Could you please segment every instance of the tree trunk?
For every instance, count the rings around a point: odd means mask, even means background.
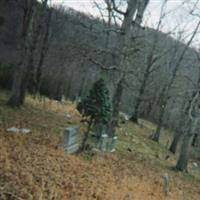
[[[126,12],[124,15],[124,19],[121,28],[121,34],[119,37],[119,68],[120,70],[124,70],[125,66],[124,68],[126,58],[125,51],[128,47],[130,43],[131,34],[132,24],[133,18],[137,10],[137,1],[128,1],[128,4]],[[118,118],[121,100],[122,95],[123,91],[123,84],[125,80],[125,76],[124,72],[121,72],[120,76],[121,76],[116,88],[113,98],[113,110],[111,120],[108,126],[109,131],[109,135],[115,135],[115,129],[118,124]]]
[[[131,116],[130,121],[135,122],[133,123],[138,123],[138,116],[140,104],[141,99],[140,98],[139,96],[136,101],[136,102],[134,110],[134,114]]]
[[[195,147],[197,142],[198,134],[199,133],[195,133],[193,138],[192,141],[192,146]]]
[[[84,57],[82,61],[80,64],[82,67],[83,71],[82,72],[82,76],[80,80],[80,84],[78,93],[78,97],[82,97],[80,98],[84,97],[82,96],[85,90],[85,87],[87,82],[88,68],[85,67],[85,66],[86,61]]]
[[[21,33],[20,43],[18,49],[19,53],[20,51],[19,61],[15,70],[14,77],[12,85],[12,88],[11,95],[8,101],[8,105],[13,106],[17,106],[17,107],[23,104],[24,103],[26,82],[25,84],[26,79],[27,65],[28,64],[27,59],[30,52],[29,49],[29,41],[30,43],[29,33],[33,16],[35,1],[33,0],[29,0],[31,1],[26,1],[25,4],[23,12],[24,12],[22,28]]]
[[[46,20],[46,29],[43,40],[42,41],[41,53],[40,54],[38,65],[36,68],[35,80],[33,81],[35,81],[34,90],[34,94],[36,94],[40,92],[41,83],[42,71],[43,66],[46,54],[47,54],[48,48],[49,39],[50,33],[50,28],[52,16],[52,10],[49,10],[48,13]]]
[[[183,142],[181,148],[181,150],[179,158],[176,165],[176,169],[180,171],[187,172],[187,167],[189,155],[189,148],[191,143],[192,135],[191,133],[187,133],[184,135]]]
[[[117,127],[118,123],[119,112],[121,101],[121,99],[123,91],[123,82],[124,82],[123,78],[118,82],[117,87],[115,93],[113,97],[113,104],[112,102],[113,108],[112,115],[110,123],[108,124],[108,128],[109,136],[114,136],[115,134],[115,128]]]
[[[142,22],[142,19],[146,8],[150,0],[141,0],[143,1],[140,0],[139,3],[138,10],[135,21],[139,26]]]
[[[196,118],[190,114],[193,112],[197,112],[195,110],[196,105],[194,105],[198,103],[198,101],[195,102],[196,98],[197,97],[199,96],[199,92],[197,90],[196,94],[191,102],[189,107],[190,107],[188,115],[188,122],[186,123],[187,127],[186,125],[187,128],[184,135],[183,142],[182,144],[180,153],[179,158],[176,165],[176,169],[183,172],[187,172],[187,168],[189,156],[189,150],[192,140],[193,134],[194,136],[194,131],[195,131],[199,120],[198,117]]]
[[[142,83],[140,87],[138,99],[137,97],[136,102],[133,115],[132,116],[130,119],[132,122],[138,123],[139,108],[142,101],[142,97],[144,93],[145,89],[148,76],[149,75],[145,73]]]
[[[66,96],[69,98],[71,98],[71,94],[73,82],[74,74],[74,72],[75,74],[74,69],[72,69],[70,74],[70,78],[69,76],[68,81],[69,79],[66,91]]]
[[[159,118],[156,130],[152,137],[152,140],[156,142],[159,142],[160,137],[161,133],[161,130],[163,122],[164,115],[165,111],[166,103],[163,103],[165,104],[161,105],[160,109]]]
[[[176,132],[176,133],[171,144],[169,149],[170,151],[171,152],[175,154],[177,149],[177,146],[182,136],[182,132]]]
[[[55,100],[60,101],[62,100],[63,90],[63,83],[61,79],[60,81],[58,81],[55,92],[54,97]]]
[[[23,60],[19,63],[17,68],[16,68],[14,77],[12,89],[11,96],[8,102],[9,105],[18,107],[24,104],[26,90],[27,88],[29,79],[33,64],[33,59],[32,55],[35,48],[34,44],[33,46],[32,46],[24,51],[24,58],[22,58]],[[26,45],[29,46],[29,44]]]
[[[12,88],[11,95],[8,101],[8,105],[13,106],[14,106],[18,107],[24,103],[24,100],[22,92],[22,85],[23,83],[24,75],[21,70],[17,69],[16,69],[14,74],[14,78]]]
[[[143,77],[140,87],[139,92],[139,94],[136,100],[135,109],[134,107],[134,112],[130,120],[136,123],[138,123],[138,118],[139,110],[142,100],[147,84],[148,79],[152,71],[152,69],[151,69],[155,61],[154,62],[154,58],[153,60],[154,54],[158,40],[157,35],[156,35],[154,39],[154,42],[149,54],[147,58],[147,63]],[[145,9],[148,3],[148,0],[145,0],[142,4],[142,9],[139,13],[139,9],[137,15],[136,19],[138,16],[138,20],[142,20],[139,18],[141,17],[140,15],[144,16],[143,15],[144,9]],[[157,31],[159,31],[159,26],[158,24]],[[141,23],[141,21],[140,21],[136,23]],[[142,14],[139,14],[140,13]],[[137,22],[137,19],[136,20]]]
[[[176,132],[175,132],[173,140],[170,146],[169,151],[170,151],[175,154],[176,152],[177,146],[183,134],[184,127],[185,125],[185,121],[187,118],[187,114],[189,110],[190,106],[190,103],[191,99],[187,104],[187,102],[183,102],[182,106],[181,107],[182,112],[180,118],[178,126],[176,129]],[[193,93],[192,98],[194,95]]]
[[[153,136],[152,139],[153,141],[158,142],[159,142],[161,131],[161,127],[162,126],[158,125],[156,131]]]
[[[118,82],[116,90],[113,99],[113,110],[112,117],[111,121],[109,125],[109,131],[111,135],[115,135],[115,128],[118,124],[118,117],[121,100],[125,80],[126,70],[126,61],[128,56],[126,52],[130,45],[130,40],[132,37],[133,32],[133,28],[137,28],[136,31],[138,28],[138,24],[135,23],[134,27],[133,24],[133,20],[136,20],[137,11],[141,12],[140,13],[140,22],[142,22],[142,17],[144,13],[146,7],[148,3],[148,0],[142,7],[138,7],[139,5],[137,0],[129,0],[128,3],[126,11],[124,14],[124,19],[122,23],[121,30],[121,34],[119,38],[119,58],[120,56],[119,63],[119,69],[122,70],[121,75],[120,81]],[[114,4],[114,1],[111,2]]]
[[[88,128],[84,135],[81,146],[79,150],[81,152],[85,150],[87,141],[89,137],[89,133],[91,129],[93,122],[93,121],[91,118],[88,124]]]

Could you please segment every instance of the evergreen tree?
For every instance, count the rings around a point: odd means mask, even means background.
[[[97,81],[94,84],[90,91],[88,96],[81,102],[78,104],[77,109],[81,112],[83,117],[87,117],[89,119],[88,122],[88,129],[84,137],[82,145],[82,149],[84,149],[86,142],[88,138],[89,132],[93,124],[101,124],[106,125],[108,122],[110,118],[111,112],[111,104],[109,91],[104,80],[102,78]]]

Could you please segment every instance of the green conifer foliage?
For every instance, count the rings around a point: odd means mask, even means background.
[[[88,129],[85,134],[82,143],[80,150],[83,151],[85,150],[86,144],[89,134],[91,128],[95,123],[95,125],[99,124],[103,125],[107,124],[110,118],[111,114],[111,104],[109,91],[104,80],[102,78],[97,81],[94,84],[90,91],[88,96],[81,102],[78,104],[77,109],[81,112],[83,117],[87,117],[89,119],[88,122]]]
[[[102,78],[97,81],[94,84],[90,91],[88,96],[83,100],[79,106],[83,112],[83,116],[88,117],[94,122],[92,123],[101,123],[106,124],[109,120],[111,112],[111,104],[109,91],[104,80]]]

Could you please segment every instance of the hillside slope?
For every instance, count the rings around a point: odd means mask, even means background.
[[[190,174],[184,175],[171,169],[174,164],[176,159],[173,155],[169,154],[165,147],[161,145],[156,145],[147,138],[151,134],[153,125],[149,122],[141,121],[143,125],[134,125],[130,123],[125,124],[118,130],[119,140],[116,153],[111,153],[92,155],[88,154],[72,155],[65,155],[61,147],[63,128],[76,124],[80,125],[80,132],[82,133],[85,127],[79,123],[80,117],[78,113],[75,109],[75,105],[69,102],[62,104],[46,99],[39,101],[28,97],[26,105],[20,109],[11,109],[5,105],[7,94],[1,91],[0,100],[0,199],[25,200],[33,199],[34,200],[88,200],[92,199],[105,200],[160,200],[164,199],[179,200],[195,200],[200,199],[200,169],[193,172],[190,169]],[[163,192],[162,174],[168,173],[170,178],[170,195],[166,197]],[[25,135],[9,133],[5,130],[12,126],[31,129],[31,133]],[[170,158],[165,160],[167,154]]]

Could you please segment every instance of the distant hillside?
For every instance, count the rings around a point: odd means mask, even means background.
[[[55,8],[53,14],[53,19],[51,25],[51,37],[48,51],[43,68],[42,75],[43,79],[42,84],[41,93],[58,100],[64,95],[74,101],[77,97],[86,95],[93,82],[99,77],[101,69],[98,63],[102,63],[106,60],[106,66],[113,65],[118,61],[116,55],[117,33],[111,30],[109,42],[106,39],[106,25],[101,21],[70,9],[67,10]],[[174,62],[185,45],[176,41],[165,33],[157,32],[152,29],[146,28],[140,31],[139,37],[132,45],[136,45],[139,51],[133,54],[132,61],[129,68],[134,71],[133,75],[127,75],[127,81],[128,85],[124,93],[121,109],[129,113],[133,111],[129,108],[133,106],[138,92],[138,86],[140,79],[143,75],[143,71],[146,64],[146,60],[153,44],[153,38],[157,37],[158,42],[156,46],[156,51],[155,56],[159,56],[160,54],[164,54],[157,64],[161,66],[158,70],[153,73],[149,80],[149,85],[147,89],[145,99],[143,103],[140,116],[155,121],[157,120],[157,103],[158,93],[170,71],[174,66],[168,66],[169,60],[174,56]],[[17,46],[19,42],[19,35],[22,17],[21,8],[17,5],[15,1],[0,1],[0,16],[1,20],[0,27],[0,62],[2,65],[9,64],[16,64],[18,55]],[[175,86],[172,93],[181,94],[187,89],[192,85],[182,76],[186,75],[194,79],[196,78],[196,72],[198,64],[194,49],[189,48],[184,58],[180,72],[180,77],[176,82]],[[168,110],[165,121],[168,125],[175,123],[173,116],[176,116],[180,107],[180,101],[179,94],[175,97],[168,106]],[[117,72],[110,71],[106,74],[112,84],[111,89],[114,87],[118,76]],[[173,51],[174,45],[178,45],[178,50],[177,55],[173,55]],[[172,121],[168,122],[169,114]],[[37,62],[37,55],[35,55],[35,62]],[[153,102],[150,106],[149,102]],[[117,28],[113,26],[113,29]]]

